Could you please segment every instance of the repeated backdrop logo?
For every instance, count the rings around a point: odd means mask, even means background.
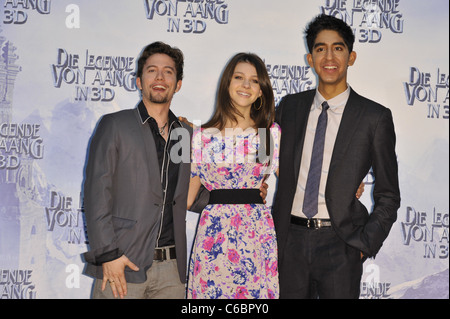
[[[3,21],[4,24],[25,24],[28,20],[30,12],[34,11],[40,14],[46,15],[51,13],[51,0],[37,0],[33,1],[23,0],[5,0],[3,4],[3,12],[4,16]]]
[[[74,87],[73,100],[78,101],[109,102],[113,101],[115,97],[115,88],[122,88],[128,92],[137,91],[135,76],[135,59],[132,57],[115,56],[94,54],[87,49],[83,54],[70,52],[63,48],[58,48],[56,62],[51,67],[54,88],[60,88],[64,84]]]
[[[167,32],[172,33],[202,34],[206,32],[209,22],[216,23],[221,25],[228,24],[229,18],[229,12],[228,5],[226,0],[167,0],[144,0],[144,9],[148,20],[153,20],[157,17],[163,17],[167,18]]]
[[[443,71],[439,66],[433,73],[428,70],[424,71],[417,67],[410,67],[408,81],[403,83],[404,85],[404,90],[407,104],[412,107],[419,105],[426,110],[424,113],[428,119],[440,119],[449,120],[449,77],[448,72]]]
[[[314,88],[313,84],[314,82],[314,76],[310,67],[308,66],[291,65],[273,64],[266,62],[266,66],[272,85],[274,92],[276,105],[278,105],[283,97],[289,94],[295,94]]]
[[[432,211],[418,211],[413,207],[408,206],[406,209],[406,213],[405,220],[401,222],[401,230],[403,242],[404,245],[409,246],[415,242],[423,245],[423,258],[428,259],[448,259],[449,255],[449,213],[436,211],[435,207]]]
[[[7,41],[4,37],[0,37],[0,45],[2,52],[0,59],[0,183],[2,199],[0,206],[0,232],[3,238],[8,235],[18,244],[20,237],[15,220],[21,221],[21,214],[18,202],[11,203],[11,198],[17,198],[16,192],[17,188],[32,196],[38,195],[31,190],[33,161],[43,158],[43,140],[40,136],[40,125],[29,123],[12,123],[12,94],[16,77],[21,70],[15,63],[17,56],[14,52],[16,49],[11,42]],[[33,269],[4,269],[4,264],[0,268],[0,299],[31,299],[36,297],[35,285],[32,281]],[[15,256],[7,256],[3,250],[0,256],[0,261],[6,260],[10,265],[18,263]],[[11,208],[14,204],[16,207]]]
[[[14,85],[18,74],[23,69],[17,64],[18,56],[15,52],[17,49],[12,41],[4,37],[0,37],[1,56],[0,61],[0,184],[2,191],[2,197],[5,202],[0,203],[0,231],[3,236],[7,236],[20,243],[20,232],[25,230],[30,225],[23,220],[31,211],[43,203],[36,199],[41,197],[38,190],[33,186],[34,162],[44,158],[44,141],[41,135],[41,125],[37,123],[12,123]],[[37,288],[33,280],[33,269],[18,269],[11,266],[20,264],[22,258],[19,252],[14,252],[17,256],[1,253],[0,261],[8,261],[0,266],[0,299],[33,299],[37,297]],[[46,15],[51,14],[51,0],[26,1],[6,0],[2,4],[2,25],[8,25],[19,26],[27,23],[33,14]],[[18,198],[19,202],[28,202],[30,207],[22,210],[19,203],[13,204],[9,201],[13,198]],[[35,232],[36,228],[33,224],[30,229]],[[17,223],[13,220],[17,220],[21,228],[17,229]],[[10,266],[5,268],[5,263]]]
[[[379,43],[382,39],[384,32],[391,32],[397,34],[403,33],[404,25],[403,15],[400,9],[400,0],[325,0],[325,5],[321,7],[321,13],[333,16],[342,20],[353,27],[356,38],[360,43]]]

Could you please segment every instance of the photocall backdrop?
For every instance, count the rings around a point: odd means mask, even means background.
[[[306,49],[302,34],[306,25],[316,14],[325,13],[345,20],[355,30],[357,61],[349,70],[349,84],[358,92],[390,108],[393,113],[397,136],[397,151],[402,202],[392,231],[377,257],[365,262],[361,288],[361,298],[449,298],[449,2],[445,0],[138,0],[129,1],[109,0],[1,0],[0,55],[0,299],[89,298],[93,279],[81,274],[85,265],[81,255],[88,247],[81,199],[84,168],[88,143],[98,120],[104,114],[135,107],[140,98],[135,82],[135,66],[139,53],[149,43],[160,40],[181,48],[185,55],[185,77],[181,91],[175,96],[172,106],[173,113],[205,123],[212,115],[218,79],[227,61],[237,52],[248,51],[256,53],[265,60],[278,103],[284,95],[314,88],[318,80],[305,60]],[[373,175],[368,171],[362,202],[371,210]],[[188,241],[192,242],[198,216],[188,212]],[[275,190],[275,180],[270,177],[269,205]]]

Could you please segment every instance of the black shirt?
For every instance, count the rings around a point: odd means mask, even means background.
[[[141,118],[143,123],[148,122],[155,142],[159,164],[159,168],[161,179],[160,181],[162,185],[164,198],[164,204],[161,212],[162,216],[159,233],[157,239],[156,247],[163,247],[173,245],[175,244],[173,225],[173,211],[172,207],[175,190],[177,185],[178,177],[179,165],[170,160],[170,149],[178,142],[177,140],[171,141],[169,137],[172,130],[175,128],[182,127],[176,116],[169,110],[169,120],[167,124],[169,132],[167,142],[161,135],[156,120],[149,115],[143,102],[141,101],[138,107]]]

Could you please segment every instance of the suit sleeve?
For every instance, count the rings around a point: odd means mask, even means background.
[[[375,179],[375,183],[373,193],[374,203],[374,207],[369,219],[364,228],[363,235],[370,248],[371,252],[363,252],[370,257],[374,256],[378,252],[388,235],[393,224],[397,218],[397,211],[400,206],[400,196],[398,176],[398,165],[395,150],[396,139],[392,115],[390,109],[385,109],[378,123],[374,134],[372,150],[372,157],[373,161],[372,166]]]
[[[202,128],[196,128],[192,136],[191,166],[191,177],[199,176],[201,172],[200,167],[202,160]],[[202,184],[191,207],[189,211],[201,214],[204,208],[208,205],[209,201],[210,193]]]
[[[196,198],[189,211],[201,214],[206,206],[208,205],[210,196],[210,193],[202,184],[197,194]]]
[[[275,122],[280,125],[281,125],[281,122],[283,110],[283,106],[285,102],[286,98],[285,96],[280,102],[276,109],[275,118]]]
[[[84,254],[86,261],[97,265],[120,257],[124,253],[118,249],[116,242],[116,236],[114,230],[112,218],[113,196],[113,178],[117,163],[117,132],[115,123],[113,117],[105,115],[99,123],[90,145],[89,149],[84,187],[84,205],[90,251]]]

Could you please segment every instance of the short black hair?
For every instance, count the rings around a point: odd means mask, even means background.
[[[184,56],[181,50],[175,47],[171,47],[171,46],[162,42],[155,42],[150,44],[144,48],[138,60],[137,77],[139,78],[142,76],[143,68],[146,62],[149,57],[155,54],[165,54],[172,58],[174,62],[176,67],[177,77],[177,81],[183,80],[184,70],[183,72],[184,66]]]
[[[353,51],[353,47],[355,40],[355,36],[350,26],[342,20],[335,17],[324,14],[322,14],[315,17],[308,25],[305,31],[307,44],[309,53],[312,53],[315,41],[319,33],[324,30],[332,30],[338,32],[343,39],[350,53]]]

